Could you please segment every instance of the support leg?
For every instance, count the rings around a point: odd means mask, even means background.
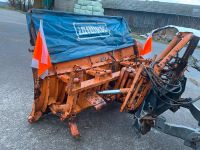
[[[35,101],[32,106],[32,110],[29,116],[28,117],[28,121],[29,123],[33,123],[39,120],[39,118],[44,114],[40,111],[37,111],[36,113],[35,108]]]
[[[155,122],[155,128],[160,131],[166,134],[179,138],[184,140],[184,144],[194,149],[195,150],[200,150],[200,134],[199,130],[198,130],[191,128],[179,125],[175,125],[167,123],[166,124],[166,119],[161,117],[158,117]]]
[[[191,104],[183,105],[182,106],[182,107],[187,108],[191,113],[194,118],[198,121],[198,125],[200,126],[200,109],[197,108],[194,104],[190,103]],[[185,99],[186,102],[192,101],[192,99]],[[199,99],[200,99],[200,97],[196,98]]]
[[[69,124],[69,128],[72,136],[76,138],[79,138],[80,137],[80,133],[79,133],[77,125],[75,121],[75,118],[70,118],[68,124]]]

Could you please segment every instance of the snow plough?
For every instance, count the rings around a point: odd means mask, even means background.
[[[101,110],[108,103],[117,102],[121,103],[120,112],[126,112],[132,114],[135,118],[134,128],[141,134],[145,134],[153,128],[170,135],[183,139],[185,144],[191,148],[200,150],[200,134],[199,130],[183,126],[170,124],[162,117],[159,116],[168,110],[175,112],[181,107],[188,109],[197,121],[200,122],[200,111],[193,103],[200,99],[183,98],[181,96],[185,90],[187,79],[184,74],[187,68],[189,59],[192,55],[200,39],[192,33],[186,32],[182,32],[178,33],[163,51],[157,56],[147,59],[143,58],[140,53],[142,46],[132,37],[131,32],[124,18],[120,17],[102,16],[95,16],[74,14],[44,10],[32,9],[27,15],[27,23],[30,36],[30,43],[34,48],[40,21],[42,19],[45,38],[50,55],[52,64],[47,77],[43,79],[39,78],[37,69],[33,69],[34,89],[34,99],[31,113],[28,118],[29,123],[37,122],[44,114],[51,113],[60,117],[61,121],[68,120],[69,126],[72,136],[76,137],[80,136],[75,117],[82,111],[93,106],[97,110]]]

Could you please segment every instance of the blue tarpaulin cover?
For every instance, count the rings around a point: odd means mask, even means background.
[[[30,32],[31,21],[34,26],[37,34],[39,27],[40,20],[43,20],[43,27],[48,49],[53,63],[56,63],[68,61],[85,57],[103,53],[123,48],[128,47],[133,45],[133,39],[130,33],[130,30],[124,18],[120,17],[101,16],[97,16],[74,14],[47,10],[33,9],[32,12],[27,13],[26,17],[27,19],[27,25]]]

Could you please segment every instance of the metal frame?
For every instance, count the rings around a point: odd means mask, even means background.
[[[145,59],[138,55],[138,47],[135,45],[132,47],[116,50],[111,53],[110,52],[66,62],[53,65],[49,72],[49,76],[43,80],[39,79],[37,75],[37,70],[33,70],[34,86],[34,100],[32,110],[28,118],[30,123],[36,122],[44,114],[50,112],[55,115],[60,114],[60,119],[63,121],[68,119],[71,133],[74,137],[79,137],[80,135],[75,119],[76,115],[82,111],[90,107],[94,107],[96,110],[100,110],[108,102],[117,101],[122,103],[120,110],[121,112],[126,111],[135,115],[136,119],[134,126],[140,133],[145,134],[153,127],[167,134],[178,137],[184,140],[186,145],[198,150],[200,149],[199,139],[200,135],[200,131],[186,127],[168,124],[163,119],[159,117],[162,113],[169,109],[175,112],[181,107],[189,109],[196,120],[200,123],[200,111],[191,103],[195,100],[187,99],[181,99],[181,96],[185,89],[186,81],[184,73],[187,67],[189,57],[193,54],[199,40],[199,37],[194,36],[192,33],[179,33],[174,38],[160,55],[151,59]],[[168,80],[165,85],[160,86],[170,86],[169,82],[174,83],[178,77],[180,83],[181,90],[177,93],[171,93],[166,90],[156,93],[153,78],[159,78],[160,81],[163,74],[167,74]],[[182,48],[189,43],[189,44],[182,57],[178,57],[178,53],[182,50]],[[178,89],[173,87],[171,91],[175,91]],[[172,75],[170,80],[168,75]]]

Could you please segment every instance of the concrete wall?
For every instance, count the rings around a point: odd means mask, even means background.
[[[74,8],[76,1],[77,0],[55,0],[54,3],[54,9],[57,10],[70,12],[74,12]]]

